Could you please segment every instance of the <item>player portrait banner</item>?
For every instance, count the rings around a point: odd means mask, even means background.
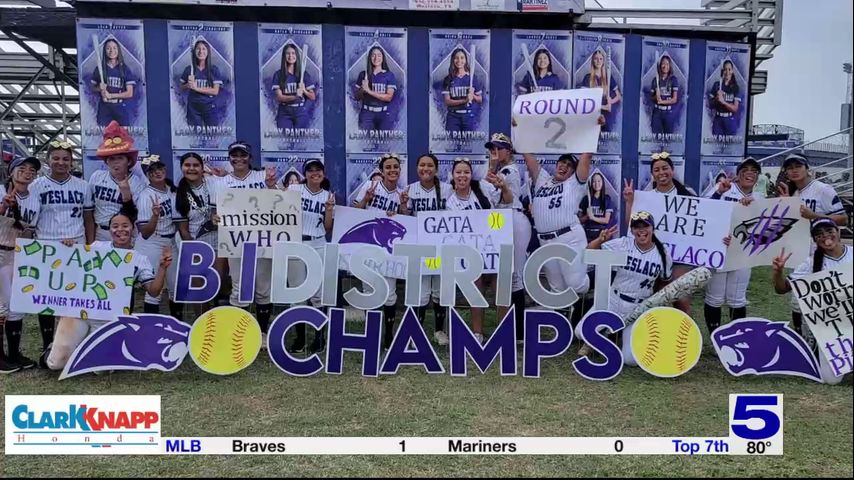
[[[378,246],[385,250],[387,255],[384,262],[368,265],[382,276],[399,279],[404,279],[406,274],[406,258],[392,255],[393,244],[399,242],[406,244],[417,244],[417,222],[415,217],[404,215],[398,215],[388,216],[385,212],[338,206],[336,209],[331,242],[339,244],[339,269],[350,272],[350,261],[352,254],[368,245]]]
[[[217,212],[220,217],[218,240],[218,257],[237,258],[243,257],[243,244],[248,243],[255,243],[258,249],[258,258],[273,258],[273,244],[277,242],[302,240],[302,212],[301,197],[298,192],[273,189],[228,189],[218,198]]]
[[[736,175],[736,169],[743,159],[740,157],[702,157],[700,167],[700,185],[699,195],[703,197],[709,197],[716,191],[718,183],[727,178],[734,179]]]
[[[780,254],[783,249],[792,253],[792,258],[803,259],[809,255],[811,240],[809,220],[800,216],[800,200],[796,197],[779,197],[771,199],[756,199],[748,206],[737,205],[733,210],[731,220],[731,240],[727,252],[726,266],[722,270],[727,271],[766,265],[771,265],[774,257]]]
[[[614,155],[594,155],[586,185],[587,194],[582,200],[579,206],[579,212],[588,240],[596,239],[601,231],[620,224],[620,211],[622,194],[620,187],[622,180],[622,168],[621,157]],[[554,163],[548,162],[552,165],[550,172],[554,172]]]
[[[513,144],[516,151],[522,153],[549,153],[560,154],[568,152],[593,152],[597,149],[600,127],[597,120],[600,115],[602,96],[602,88],[584,88],[580,89],[539,92],[517,96],[512,113],[515,125],[512,129]]]
[[[571,88],[572,82],[571,78],[572,36],[571,32],[533,30],[513,30],[512,37],[512,46],[513,62],[511,99],[523,94]]]
[[[102,320],[114,320],[116,316],[129,313],[127,307],[130,303],[135,276],[132,251],[107,247],[92,248],[83,245],[65,246],[61,242],[26,239],[19,238],[16,243],[15,266],[12,285],[11,310],[16,312]]]
[[[382,182],[382,176],[378,167],[379,154],[347,154],[346,159],[347,189],[346,194],[347,196],[346,205],[351,206],[355,200],[357,194],[364,183],[371,181]],[[397,185],[398,190],[404,190],[407,185],[407,157],[400,154],[401,166],[400,176]]]
[[[103,140],[103,130],[113,119],[127,129],[140,151],[148,151],[148,140],[143,21],[135,20],[77,18],[77,40],[80,104],[81,137],[83,149],[96,149]]]
[[[852,281],[852,264],[848,262],[833,269],[812,274],[799,279],[790,279],[793,294],[799,303],[805,324],[813,335],[820,354],[826,359],[834,375],[839,376],[852,371],[852,314],[854,314],[854,281]]]
[[[632,213],[646,211],[652,214],[655,222],[655,234],[668,249],[674,262],[719,269],[725,265],[727,249],[722,240],[729,234],[731,214],[734,206],[732,202],[675,195],[663,195],[658,193],[643,191],[635,191]]]
[[[650,157],[641,155],[638,168],[638,182],[635,189],[652,190],[652,185],[653,181],[651,169],[651,165],[652,161]],[[685,184],[685,159],[680,156],[669,156],[670,159],[673,164],[673,178]]]
[[[480,251],[483,258],[483,273],[498,273],[498,253],[501,244],[513,245],[513,231],[512,210],[495,210],[441,211],[419,212],[417,216],[418,224],[417,240],[420,245],[468,245]],[[442,261],[441,257],[425,259],[421,269],[423,274],[439,275]],[[460,271],[468,267],[460,260],[455,268]]]
[[[261,158],[262,168],[273,167],[276,169],[276,178],[281,179],[281,184],[285,186],[292,185],[304,181],[303,168],[304,164],[310,160],[319,160],[323,163],[324,159],[323,154],[311,153],[286,153],[280,154],[268,153],[264,153]]]
[[[260,87],[261,151],[322,152],[324,147],[323,130],[322,59],[321,25],[290,25],[261,23],[258,28],[259,41]]]
[[[603,89],[602,107],[601,112],[605,119],[605,124],[601,126],[598,153],[621,153],[622,110],[625,50],[625,37],[619,34],[584,32],[576,31],[573,52],[573,65],[574,70],[572,83],[575,88],[592,88],[599,87]]]
[[[344,53],[346,64],[345,83],[346,153],[385,152],[405,152],[407,148],[407,91],[406,86],[407,58],[407,32],[405,28],[369,27],[345,27]]]
[[[233,23],[225,22],[168,21],[168,42],[170,66],[169,73],[170,77],[172,142],[173,149],[199,149],[222,150],[235,140],[236,130],[234,68]]]
[[[703,120],[701,154],[706,155],[743,155],[745,146],[750,66],[750,48],[747,44],[713,42],[709,41],[706,48],[705,81],[704,87],[705,101]]]
[[[650,37],[642,37],[642,70],[640,100],[639,141],[639,151],[643,154],[666,151],[676,155],[683,155],[685,150],[685,139],[687,108],[687,92],[689,73],[689,41],[681,39]]]
[[[429,110],[430,151],[438,152],[470,153],[483,151],[483,145],[489,135],[489,104],[490,30],[451,30],[431,29],[429,43],[430,65],[431,72],[430,81]]]

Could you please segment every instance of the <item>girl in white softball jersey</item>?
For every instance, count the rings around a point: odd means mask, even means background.
[[[416,216],[418,212],[444,210],[447,200],[453,191],[451,185],[447,183],[440,183],[438,173],[439,163],[438,158],[431,154],[424,154],[418,158],[417,167],[416,165],[419,181],[410,184],[406,190],[400,193],[401,201],[401,213]],[[419,306],[417,313],[419,320],[423,323],[426,316],[427,305],[432,297],[435,329],[434,338],[439,345],[448,345],[448,337],[444,330],[446,310],[439,305],[439,290],[440,284],[438,275],[424,275],[421,279],[421,294]]]
[[[262,171],[251,169],[251,146],[245,141],[235,141],[229,147],[229,161],[234,171],[221,177],[210,177],[212,202],[216,205],[217,199],[224,198],[229,189],[255,189],[276,188],[276,181],[275,168],[268,168]],[[255,290],[254,297],[256,308],[256,317],[262,332],[262,348],[266,348],[266,333],[268,329],[272,309],[271,300],[272,261],[268,258],[256,258]],[[246,309],[250,303],[243,303],[239,301],[240,287],[240,278],[242,257],[227,258],[228,267],[231,274],[232,289],[229,301],[231,305]],[[219,216],[215,214],[213,218],[214,224],[219,225]]]
[[[0,185],[0,222],[0,373],[9,373],[34,367],[36,363],[21,354],[20,349],[23,319],[24,315],[10,311],[14,273],[15,242],[18,237],[32,238],[39,211],[38,198],[30,193],[29,189],[41,165],[38,159],[34,157],[14,159],[9,166],[10,178],[5,186]],[[3,339],[4,335],[9,349],[3,354]]]
[[[400,176],[401,166],[400,157],[396,154],[391,153],[383,155],[380,159],[378,166],[382,175],[382,181],[368,181],[360,189],[353,203],[354,207],[369,210],[383,211],[392,216],[400,212],[401,200],[397,185]],[[389,295],[383,309],[383,316],[385,325],[384,334],[384,348],[390,347],[393,336],[394,321],[396,314],[396,278],[385,277],[389,288]]]
[[[86,207],[92,208],[92,198],[88,194],[88,185],[86,181],[71,175],[73,156],[72,144],[57,140],[49,143],[47,147],[47,159],[51,172],[34,180],[29,190],[38,198],[39,208],[38,220],[35,226],[35,236],[39,239],[81,244],[85,244],[85,231],[83,212]],[[43,351],[52,341],[56,318],[53,315],[40,315],[38,316],[43,342]]]
[[[131,263],[134,267],[135,284],[143,287],[147,296],[158,297],[166,281],[166,272],[172,261],[171,247],[164,247],[158,259],[156,273],[147,256],[132,248],[135,235],[133,214],[122,211],[113,216],[109,223],[110,227],[111,241],[97,241],[90,245],[91,249],[107,251],[111,248],[129,249],[132,256]],[[52,346],[43,352],[39,362],[44,367],[53,370],[61,370],[69,360],[72,353],[91,331],[95,330],[107,322],[102,320],[60,317]],[[125,312],[129,313],[133,311],[134,296],[130,295],[132,299]]]
[[[652,186],[652,192],[665,195],[697,196],[696,192],[683,184],[674,177],[675,172],[673,163],[668,152],[652,154],[650,167],[653,181]],[[626,212],[632,212],[632,207],[634,196],[633,180],[626,180],[623,193],[626,204]],[[694,268],[693,266],[681,263],[675,263],[673,269],[673,280],[678,278]],[[675,307],[690,315],[690,297],[683,297],[673,303]]]
[[[714,272],[706,289],[704,307],[704,315],[710,335],[721,323],[721,310],[724,303],[729,304],[731,321],[747,317],[746,308],[748,303],[746,295],[752,269],[750,267],[726,272]],[[761,172],[761,166],[752,158],[748,157],[737,167],[735,182],[727,178],[718,183],[718,188],[711,193],[710,198],[734,202],[747,206],[756,198],[764,198],[764,193],[752,191]],[[732,236],[727,236],[724,241],[728,246]]]
[[[137,202],[138,212],[137,227],[138,233],[133,247],[142,254],[146,256],[152,265],[157,264],[164,247],[174,248],[176,228],[173,218],[175,205],[175,189],[171,180],[167,178],[166,165],[160,160],[159,156],[153,155],[143,160],[142,165],[150,184],[140,195]],[[158,313],[160,309],[160,296],[146,295],[144,301],[144,313]],[[170,293],[174,294],[176,279],[176,266],[172,265],[167,272],[166,287]],[[169,305],[170,314],[177,319],[183,321],[183,306],[170,300]]]
[[[331,232],[333,224],[333,212],[335,204],[335,197],[331,190],[329,181],[325,176],[325,168],[323,162],[317,159],[310,159],[303,166],[304,181],[299,184],[286,186],[289,191],[296,191],[301,195],[302,215],[302,242],[313,247],[322,259],[325,251],[327,233]],[[288,277],[288,283],[292,286],[301,285],[307,277],[307,270],[305,264],[299,261],[293,261],[289,264]],[[303,352],[305,348],[306,330],[306,324],[297,324],[296,329],[297,336],[290,348],[291,352]],[[315,336],[310,348],[311,353],[321,352],[324,344],[322,332],[318,332]],[[310,300],[312,306],[321,310],[321,288],[318,289]]]
[[[467,158],[458,158],[453,163],[451,172],[453,193],[449,196],[446,205],[448,210],[477,210],[494,208],[496,202],[490,199],[490,194],[495,193],[492,197],[506,203],[511,203],[513,193],[509,186],[497,176],[490,177],[495,184],[481,182],[472,179],[472,164]],[[481,343],[484,339],[483,332],[484,308],[471,307],[472,330],[477,338]],[[483,277],[476,280],[476,285],[479,289],[483,288]],[[484,192],[484,188],[488,188],[488,192]],[[447,335],[444,339],[447,343]]]
[[[810,274],[845,266],[850,271],[854,257],[854,249],[842,243],[839,228],[835,221],[830,218],[819,218],[812,221],[811,228],[811,233],[816,245],[816,249],[812,255],[801,263],[788,277],[784,277],[784,270],[787,262],[792,254],[786,254],[785,249],[773,260],[772,267],[773,274],[772,278],[775,290],[779,294],[785,294],[792,290],[790,280],[802,278]],[[799,332],[813,348],[819,360],[819,370],[824,382],[830,384],[839,384],[844,376],[835,376],[823,354],[817,351],[815,339],[808,327],[803,327],[800,317],[796,325],[800,327]],[[796,312],[799,317],[802,313]]]
[[[654,218],[649,212],[641,211],[629,216],[630,235],[612,240],[608,240],[618,232],[618,226],[602,231],[599,237],[591,242],[587,248],[624,252],[628,254],[626,264],[622,267],[616,268],[616,273],[610,286],[608,310],[615,313],[624,319],[642,302],[651,296],[656,289],[671,281],[673,262],[663,245],[656,237],[654,231]],[[631,352],[631,333],[632,325],[628,325],[623,331],[622,347],[625,363],[633,366],[637,364]],[[590,349],[586,345],[581,349],[580,354],[589,353]]]

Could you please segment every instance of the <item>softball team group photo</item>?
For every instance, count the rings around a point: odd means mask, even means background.
[[[0,357],[0,371],[7,374],[35,367],[60,370],[87,335],[105,321],[38,315],[43,350],[24,353],[21,348],[22,314],[10,311],[17,237],[134,250],[134,286],[141,294],[142,306],[134,305],[133,295],[127,311],[162,312],[184,321],[183,304],[172,302],[176,277],[174,256],[181,241],[207,241],[216,252],[218,223],[217,202],[230,189],[284,189],[300,193],[302,208],[302,241],[322,253],[335,221],[336,196],[321,160],[304,162],[299,183],[277,176],[275,168],[255,169],[249,143],[236,141],[227,148],[231,172],[206,167],[203,156],[190,151],[179,158],[181,178],[176,184],[168,177],[166,164],[156,154],[141,158],[131,135],[114,120],[107,127],[97,153],[105,165],[85,181],[70,174],[75,155],[70,144],[54,140],[45,148],[45,158],[27,157],[11,161],[8,182],[0,188],[2,231],[0,238],[0,330],[5,346]],[[459,156],[452,164],[449,183],[440,181],[438,157],[427,153],[414,158],[417,180],[400,189],[399,178],[409,166],[394,152],[377,156],[376,172],[359,188],[351,206],[393,216],[440,210],[507,209],[512,211],[513,245],[512,299],[518,342],[524,339],[524,310],[529,303],[522,274],[528,255],[542,244],[563,243],[575,250],[600,249],[627,253],[626,265],[614,269],[610,285],[595,285],[581,254],[571,262],[554,259],[544,265],[545,282],[552,291],[574,290],[581,299],[564,314],[576,324],[591,305],[589,293],[595,288],[608,290],[608,309],[625,319],[642,301],[695,267],[674,261],[656,234],[656,220],[650,212],[633,210],[635,180],[623,180],[626,236],[620,236],[620,221],[613,208],[620,202],[604,193],[602,174],[591,174],[592,153],[560,155],[551,174],[533,154],[521,154],[525,167],[518,165],[512,140],[505,133],[496,133],[482,146],[489,159],[486,175],[476,180],[471,159]],[[778,195],[800,197],[802,217],[810,221],[814,252],[807,258],[794,258],[782,251],[773,263],[773,288],[782,295],[791,290],[788,281],[853,260],[851,247],[841,243],[840,228],[848,219],[833,187],[812,178],[807,157],[792,153],[782,163],[786,181],[778,184]],[[714,273],[705,291],[703,317],[710,333],[724,322],[747,317],[749,301],[746,295],[752,269]],[[258,258],[253,302],[239,301],[241,258],[218,258],[215,267],[222,278],[232,280],[215,302],[253,310],[262,332],[267,333],[271,318],[271,259]],[[736,168],[735,177],[721,177],[707,196],[745,206],[766,194],[756,187],[763,165],[747,157]],[[439,307],[439,277],[424,275],[417,314],[423,325],[432,311],[433,339],[439,345],[448,345],[447,308]],[[652,192],[662,195],[696,196],[695,191],[678,180],[669,153],[651,155]],[[390,347],[399,315],[396,278],[386,278],[391,292],[383,308],[383,347]],[[323,331],[316,332],[310,346],[303,324],[287,347],[294,353],[315,353],[324,350]],[[470,327],[481,342],[491,334],[484,327],[484,308],[471,308]],[[289,268],[288,284],[300,285],[307,274],[304,268]],[[791,319],[795,328],[809,339],[795,301]],[[690,296],[676,300],[674,307],[690,314]],[[626,345],[631,325],[622,333],[626,364],[634,364]],[[477,282],[482,289],[492,282],[494,275],[485,275]],[[596,355],[589,346],[581,344],[579,355]],[[319,290],[308,303],[321,309]],[[497,319],[503,319],[508,307],[496,307]],[[140,162],[144,177],[133,170]],[[50,173],[41,174],[45,163]]]

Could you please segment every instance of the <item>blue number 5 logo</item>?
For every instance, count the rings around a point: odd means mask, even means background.
[[[781,395],[731,395],[736,398],[733,406],[731,402],[731,417],[730,426],[732,433],[745,440],[758,440],[771,438],[780,431],[782,424],[780,416],[782,412]],[[757,423],[755,419],[762,423],[759,428],[755,428]]]

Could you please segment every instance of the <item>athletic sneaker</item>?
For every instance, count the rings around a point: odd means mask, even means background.
[[[267,334],[262,332],[261,335],[261,340],[260,349],[262,350],[266,350],[267,348]]]
[[[483,334],[479,333],[475,333],[474,335],[478,342],[478,343],[483,344],[484,340],[484,338]]]
[[[310,347],[309,352],[312,354],[321,353],[325,350],[326,344],[325,340],[321,334],[317,334],[314,338]]]
[[[37,363],[31,359],[21,354],[19,354],[11,360],[19,365],[22,370],[29,369],[36,367]]]
[[[16,372],[22,369],[22,367],[16,363],[11,361],[3,356],[0,359],[0,374],[8,374]]]
[[[291,344],[289,348],[289,353],[306,353],[306,345],[304,339],[295,339]]]
[[[437,344],[441,346],[445,346],[449,344],[449,338],[447,334],[443,331],[436,331],[434,334],[434,339],[437,343]]]
[[[49,356],[52,349],[52,343],[40,354],[38,363],[40,368],[45,369],[49,369],[49,367],[47,363],[47,359]]]
[[[588,356],[594,352],[594,350],[587,344],[583,344],[581,348],[579,349],[578,354],[580,356]]]

